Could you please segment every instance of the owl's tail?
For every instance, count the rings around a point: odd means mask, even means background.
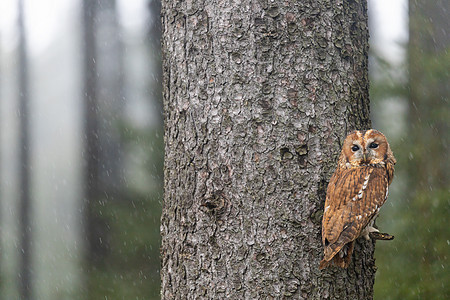
[[[324,259],[320,262],[319,269],[322,269],[330,266],[335,265],[342,268],[347,268],[350,262],[354,247],[354,241],[351,241],[343,246],[338,252],[336,252],[332,255],[325,255]]]

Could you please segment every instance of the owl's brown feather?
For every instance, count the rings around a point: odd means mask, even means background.
[[[393,166],[395,160],[384,135],[374,130],[365,132],[357,131],[349,135],[345,140],[339,161],[338,167],[329,182],[322,224],[322,241],[324,248],[324,258],[319,267],[323,268],[333,264],[345,268],[350,262],[355,240],[361,235],[363,231],[376,216],[380,208],[386,200],[388,188],[393,176]],[[355,148],[351,150],[356,144],[365,153],[370,153],[361,159],[357,153],[352,158]],[[366,149],[372,143],[377,143],[376,151]]]

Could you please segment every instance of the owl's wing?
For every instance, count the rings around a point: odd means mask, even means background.
[[[348,243],[358,238],[361,232],[376,214],[387,198],[388,181],[386,169],[381,167],[366,167],[336,170],[330,181],[327,191],[327,195],[322,225],[322,240],[324,247],[325,256],[324,260],[329,261]]]

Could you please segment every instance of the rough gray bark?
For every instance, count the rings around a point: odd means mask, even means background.
[[[161,227],[162,239],[162,299],[258,299],[291,297],[295,299],[372,299],[374,277],[373,242],[358,241],[352,262],[348,270],[334,269],[319,272],[318,265],[322,257],[321,234],[321,219],[327,183],[335,167],[340,145],[349,129],[370,127],[367,72],[368,40],[366,1],[250,1],[192,0],[192,1],[162,1],[165,134],[165,192]]]

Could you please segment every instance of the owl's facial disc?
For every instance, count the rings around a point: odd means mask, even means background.
[[[386,152],[387,144],[385,140],[384,136],[373,136],[371,135],[366,138],[365,145],[365,155],[364,155],[366,164],[367,163],[379,163],[383,161],[384,159],[383,153],[385,153]]]
[[[340,162],[343,168],[347,168],[372,165],[385,165],[388,158],[391,163],[395,163],[395,159],[391,152],[385,136],[380,132],[373,129],[365,131],[353,131],[346,137],[341,153]]]

